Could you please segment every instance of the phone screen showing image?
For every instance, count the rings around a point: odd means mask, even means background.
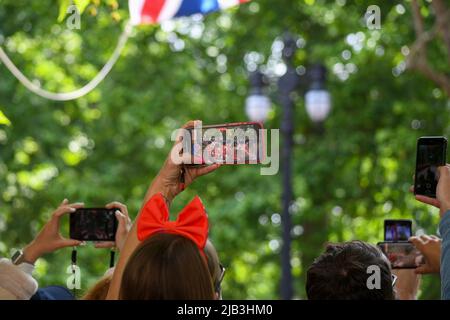
[[[412,243],[406,242],[399,242],[395,243],[387,242],[378,243],[378,246],[389,260],[393,269],[401,269],[416,268],[424,263],[424,258],[422,254],[416,249]]]
[[[204,126],[200,132],[194,132],[193,128],[189,128],[191,139],[191,158],[192,164],[198,164],[202,165],[215,163],[224,164],[256,164],[261,163],[261,158],[264,153],[264,142],[261,138],[260,133],[262,126],[260,123],[248,122],[242,123],[208,126]]]
[[[70,238],[83,241],[114,241],[117,228],[117,220],[115,216],[115,211],[118,209],[94,208],[81,208],[70,214]]]
[[[436,190],[438,179],[437,168],[446,164],[446,155],[447,139],[444,137],[423,137],[418,139],[416,165],[415,177],[414,194],[423,195],[435,198],[436,196]]]
[[[384,241],[394,242],[403,241],[407,241],[412,235],[412,220],[384,220],[384,228],[385,232],[384,237]]]

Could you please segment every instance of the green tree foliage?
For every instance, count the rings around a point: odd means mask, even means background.
[[[413,218],[416,230],[436,234],[438,220],[436,211],[416,203],[408,191],[414,169],[416,138],[425,135],[450,135],[448,98],[440,88],[419,74],[405,70],[405,58],[415,38],[409,1],[283,0],[257,0],[228,11],[151,26],[136,27],[114,70],[94,92],[76,101],[57,103],[42,99],[29,92],[0,63],[0,254],[5,255],[31,240],[63,198],[85,202],[87,206],[100,206],[114,199],[128,204],[132,217],[136,215],[147,186],[162,164],[171,144],[170,133],[189,119],[202,119],[206,125],[245,120],[244,103],[248,88],[247,69],[266,64],[266,71],[276,73],[283,69],[277,54],[278,37],[286,30],[298,35],[300,47],[294,62],[301,67],[321,60],[329,70],[328,87],[332,95],[333,108],[322,133],[317,132],[306,113],[301,95],[296,99],[295,128],[293,230],[292,260],[296,297],[304,298],[306,268],[321,251],[325,242],[359,239],[375,243],[382,238],[382,223],[384,218]],[[223,285],[225,298],[279,298],[281,231],[279,215],[281,189],[279,176],[260,176],[258,166],[229,166],[198,181],[175,201],[174,213],[198,192],[203,197],[212,222],[211,236],[228,271]],[[70,91],[89,81],[109,57],[128,16],[127,0],[90,1],[82,13],[80,30],[68,30],[60,13],[65,2],[0,0],[0,43],[23,72],[50,91]],[[70,257],[70,248],[44,257],[38,262],[37,277],[41,285],[65,284]],[[78,251],[84,290],[106,271],[109,252],[87,246]],[[436,40],[428,50],[433,66],[448,74],[449,68],[443,45]],[[379,4],[382,13],[380,30],[368,30],[362,18],[370,4]],[[420,297],[439,298],[438,277],[426,276]],[[280,109],[274,100],[274,109],[265,127],[280,128]],[[423,3],[421,9],[426,23],[431,24],[434,17],[429,6]],[[63,233],[68,234],[66,218]]]

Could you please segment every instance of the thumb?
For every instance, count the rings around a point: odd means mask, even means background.
[[[426,264],[422,265],[418,267],[414,270],[416,274],[426,274],[431,273],[431,271],[430,267]]]
[[[118,221],[118,231],[124,231],[126,230],[127,222],[126,216],[123,214],[118,210],[116,210],[115,213],[115,215]]]
[[[422,239],[416,236],[413,236],[408,239],[419,251],[423,253],[424,245],[424,243]]]
[[[82,244],[82,241],[77,240],[73,239],[62,239],[59,244],[60,249],[61,248],[74,246],[78,246]]]

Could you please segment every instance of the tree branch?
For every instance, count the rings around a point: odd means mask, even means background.
[[[436,17],[436,25],[438,30],[439,30],[442,37],[447,48],[448,57],[448,61],[450,65],[450,10],[446,6],[442,0],[433,0],[431,4],[433,6]]]
[[[412,6],[413,20],[416,36],[416,40],[412,46],[410,53],[406,61],[407,68],[417,70],[444,90],[444,91],[450,98],[450,78],[449,76],[434,69],[429,65],[427,58],[427,46],[428,42],[435,38],[436,33],[441,30],[442,26],[446,27],[448,23],[447,17],[448,15],[447,9],[443,12],[444,22],[442,22],[442,12],[436,15],[436,21],[434,27],[429,31],[425,31],[424,23],[417,0],[412,0]],[[441,0],[433,0],[434,7],[436,12],[436,7],[442,10],[445,6]],[[444,37],[450,36],[450,30],[444,30],[446,31],[441,31]],[[449,51],[449,58],[450,56],[450,47],[448,47]],[[447,40],[443,39],[447,44]]]

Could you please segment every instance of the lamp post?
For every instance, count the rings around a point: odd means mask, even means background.
[[[281,259],[282,271],[280,288],[281,292],[281,298],[287,300],[292,299],[293,293],[291,259],[291,235],[292,225],[290,211],[293,197],[292,178],[292,159],[294,127],[294,103],[292,94],[308,83],[309,87],[305,95],[305,104],[307,113],[313,122],[320,123],[327,117],[331,108],[331,101],[329,93],[325,90],[326,72],[325,66],[319,65],[313,65],[309,68],[304,77],[298,74],[293,63],[293,59],[297,48],[296,40],[288,34],[283,39],[284,45],[282,55],[286,68],[285,74],[278,79],[277,88],[280,104],[282,108],[281,130],[282,136],[281,164],[282,176],[282,212],[281,216],[282,228],[282,240]],[[270,99],[264,93],[264,85],[263,76],[259,71],[255,71],[250,76],[251,90],[246,102],[246,113],[251,121],[266,121],[270,108]]]

